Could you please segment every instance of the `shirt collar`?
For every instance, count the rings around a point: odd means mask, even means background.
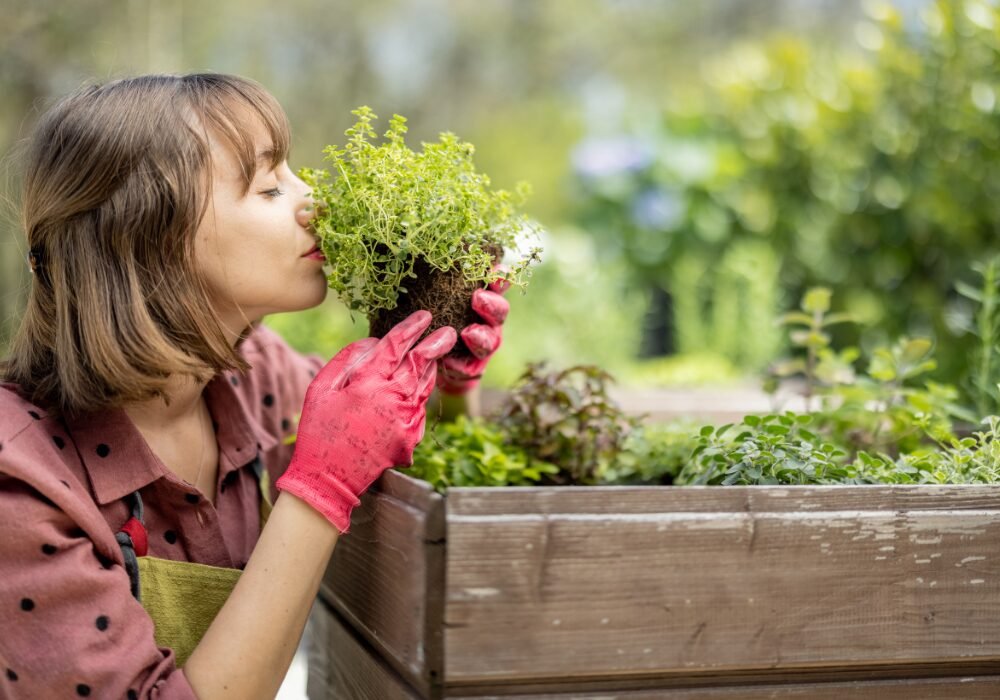
[[[228,371],[215,376],[206,386],[205,395],[216,428],[220,454],[219,459],[219,476],[220,480],[231,471],[240,468],[253,460],[258,453],[270,450],[279,443],[279,438],[264,428],[232,381],[232,377],[239,377],[237,373]],[[240,382],[240,386],[246,386],[246,382]]]
[[[122,408],[114,408],[109,410],[67,418],[66,425],[79,451],[83,465],[93,485],[95,499],[101,506],[118,500],[167,475],[169,471],[152,451],[140,432]],[[259,452],[269,450],[278,444],[279,439],[264,428],[230,381],[230,372],[214,376],[205,389],[205,397],[214,425],[219,446],[219,465],[217,486],[226,475],[252,461]]]
[[[114,408],[109,410],[66,418],[66,427],[78,449],[84,468],[91,482],[97,503],[103,505],[119,499],[166,475],[167,471],[161,461],[155,456],[134,424],[122,408]]]

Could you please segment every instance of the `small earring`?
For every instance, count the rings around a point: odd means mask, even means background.
[[[32,274],[36,274],[37,269],[41,266],[41,253],[35,249],[30,249],[26,257],[27,263]]]

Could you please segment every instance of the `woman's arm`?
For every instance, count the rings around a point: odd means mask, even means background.
[[[306,392],[295,449],[289,466],[275,484],[281,493],[236,587],[185,665],[183,672],[198,696],[216,698],[273,698],[291,662],[322,577],[340,533],[349,532],[351,512],[370,485],[388,468],[411,464],[413,451],[423,434],[426,404],[435,384],[437,361],[454,347],[458,334],[450,327],[440,328],[418,343],[432,319],[427,311],[418,311],[396,326],[383,339],[366,338],[349,345],[320,370]]]
[[[195,692],[200,698],[274,698],[286,674],[299,642],[310,610],[339,535],[337,529],[319,513],[293,494],[284,492],[278,498],[245,569],[233,592],[182,669]]]

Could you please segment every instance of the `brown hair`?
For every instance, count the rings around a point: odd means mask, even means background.
[[[35,268],[27,306],[0,371],[4,380],[16,383],[31,401],[56,413],[81,413],[164,395],[167,378],[176,372],[206,379],[219,370],[248,366],[226,339],[194,263],[194,234],[211,200],[211,162],[208,128],[233,150],[242,170],[245,196],[256,172],[256,148],[245,125],[248,112],[262,119],[275,145],[271,168],[286,160],[291,141],[287,120],[276,100],[256,82],[236,76],[209,74],[136,76],[84,87],[58,101],[42,115],[26,146],[20,215]]]

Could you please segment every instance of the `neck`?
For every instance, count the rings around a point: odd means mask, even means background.
[[[173,376],[169,380],[165,398],[159,397],[126,405],[125,412],[137,426],[168,426],[186,422],[199,415],[203,399],[202,395],[207,382],[201,382],[190,376]]]

